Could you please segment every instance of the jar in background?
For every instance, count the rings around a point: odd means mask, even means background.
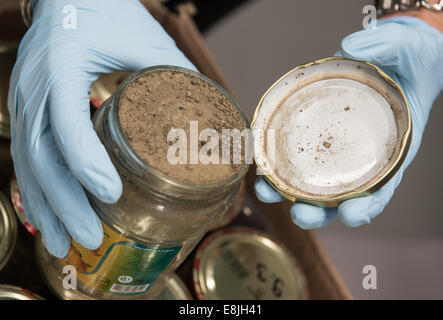
[[[20,192],[15,174],[14,173],[11,179],[10,186],[11,201],[14,208],[16,214],[19,220],[26,229],[31,235],[36,235],[37,231],[28,220],[24,211]]]
[[[105,101],[112,95],[115,90],[123,81],[131,73],[127,72],[115,72],[108,74],[103,74],[91,84],[90,91],[90,102],[92,106],[98,109],[103,103]]]
[[[9,81],[12,70],[15,62],[18,45],[17,43],[0,43],[0,137],[10,139],[10,123],[8,110],[7,105],[7,101],[9,86]]]
[[[65,275],[61,272],[65,264],[73,264],[77,267],[78,291],[94,299],[143,299],[156,298],[165,285],[166,277],[172,273],[188,255],[204,235],[231,206],[242,180],[248,169],[248,164],[243,164],[226,180],[215,184],[199,185],[179,182],[169,178],[144,162],[130,146],[123,132],[119,119],[119,104],[125,89],[133,80],[147,73],[166,70],[191,75],[218,89],[237,109],[247,128],[248,123],[234,99],[220,86],[201,74],[182,68],[170,66],[159,66],[142,70],[131,75],[124,80],[113,94],[101,107],[94,116],[94,127],[122,179],[123,185],[123,194],[116,204],[104,204],[89,193],[90,203],[102,222],[104,233],[103,243],[99,249],[91,251],[74,242],[66,260],[61,260],[53,257],[41,246],[40,259],[41,267],[52,275],[46,278],[52,287],[56,286],[50,281],[61,281]]]
[[[19,287],[7,285],[0,285],[0,300],[44,300],[41,297],[25,289]]]
[[[268,234],[252,228],[239,226],[225,228],[211,234],[203,240],[196,251],[193,269],[193,279],[195,292],[198,299],[203,300],[304,300],[309,298],[309,287],[307,279],[297,259],[286,246]]]
[[[0,272],[10,259],[15,247],[17,236],[17,224],[16,219],[11,206],[5,195],[0,191]]]

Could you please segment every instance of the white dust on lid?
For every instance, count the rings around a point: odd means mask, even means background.
[[[393,153],[397,140],[397,129],[395,116],[389,104],[383,96],[372,88],[358,81],[342,78],[333,78],[313,82],[288,94],[288,91],[280,92],[282,99],[275,95],[267,99],[281,101],[267,120],[267,129],[275,129],[275,154],[273,178],[281,185],[285,185],[287,190],[296,189],[307,195],[324,196],[331,196],[350,191],[370,181],[385,167]],[[270,145],[265,135],[260,143]],[[261,151],[256,148],[256,157]]]

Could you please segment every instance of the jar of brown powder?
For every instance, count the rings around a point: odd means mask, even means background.
[[[75,266],[78,280],[77,290],[93,299],[144,299],[155,297],[162,289],[165,277],[177,268],[204,235],[231,206],[242,180],[248,169],[247,156],[250,137],[247,120],[232,97],[216,83],[194,71],[172,66],[157,66],[133,73],[121,83],[114,93],[102,106],[94,117],[94,126],[120,175],[123,183],[123,194],[116,204],[105,204],[89,194],[90,202],[102,222],[104,233],[103,244],[96,250],[91,251],[74,242],[66,259],[60,260],[51,256],[43,249],[37,252],[43,272],[51,287],[66,290],[60,284],[66,276],[62,268],[67,265]],[[190,135],[190,121],[198,121],[198,132],[208,127],[224,137],[224,129],[237,129],[244,133],[243,139],[244,145],[240,163],[211,164],[193,163],[170,164],[167,158],[168,147],[174,144],[166,138],[171,129],[178,128]],[[198,148],[204,147],[204,142],[199,141]],[[223,138],[219,146],[222,155]],[[188,160],[192,155],[188,151]],[[190,139],[188,147],[193,143]]]

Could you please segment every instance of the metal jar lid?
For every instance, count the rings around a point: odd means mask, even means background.
[[[6,265],[10,258],[14,249],[16,241],[17,235],[17,226],[16,219],[14,215],[13,210],[7,199],[1,191],[0,194],[0,270]]]
[[[18,44],[14,42],[12,43],[0,43],[0,137],[6,138],[10,139],[10,122],[9,115],[7,107],[7,99],[9,87],[9,80],[12,69],[15,62]]]
[[[29,232],[33,235],[35,235],[37,231],[28,220],[24,211],[19,188],[18,189],[18,184],[15,175],[15,173],[11,179],[10,186],[11,201],[16,214],[19,219],[19,220],[27,230]]]
[[[187,287],[181,279],[177,274],[174,273],[167,277],[165,287],[159,295],[154,300],[192,300],[193,298]]]
[[[7,285],[0,285],[0,300],[43,300],[41,297],[25,289],[19,287]]]
[[[255,112],[251,127],[254,135],[254,159],[262,174],[283,196],[292,201],[299,201],[321,206],[336,206],[342,201],[372,193],[386,183],[395,173],[402,163],[407,153],[411,138],[412,126],[409,108],[405,97],[400,87],[386,74],[376,66],[369,63],[336,57],[332,57],[312,62],[295,68],[273,84],[261,99]]]
[[[91,103],[95,108],[99,108],[105,100],[106,100],[112,95],[115,90],[120,84],[130,73],[128,72],[115,72],[113,73],[100,75],[99,78],[92,83],[90,89],[90,99]]]
[[[260,231],[245,227],[233,227],[223,229],[207,237],[200,245],[197,251],[194,263],[193,276],[196,293],[199,299],[216,300],[257,300],[278,299],[282,300],[299,299],[308,299],[309,291],[306,278],[297,260],[285,246],[268,235]]]

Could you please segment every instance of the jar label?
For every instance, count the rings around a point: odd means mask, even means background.
[[[103,243],[97,250],[90,250],[85,248],[73,240],[71,247],[66,258],[62,260],[65,265],[73,265],[77,271],[77,279],[92,288],[107,292],[124,295],[132,295],[145,293],[167,267],[180,250],[181,246],[172,246],[168,247],[160,246],[150,246],[132,241],[120,235],[102,223],[104,234]]]

